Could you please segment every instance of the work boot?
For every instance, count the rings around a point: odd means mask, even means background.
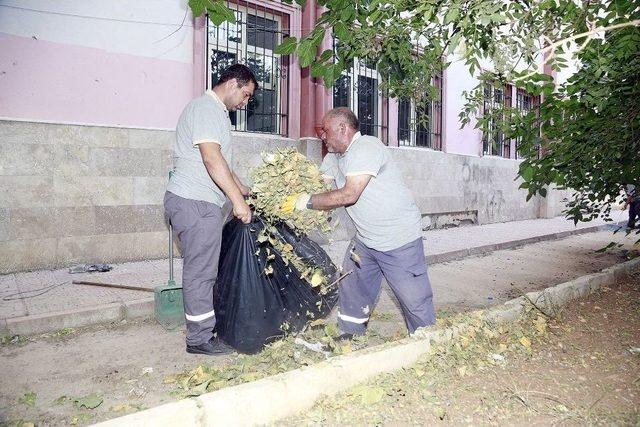
[[[354,337],[354,335],[350,333],[342,333],[342,334],[336,337],[335,340],[338,341],[345,341],[352,340]]]
[[[216,355],[223,355],[230,354],[234,352],[233,348],[229,346],[217,337],[212,337],[209,341],[199,345],[193,346],[187,345],[186,348],[187,353],[195,354]]]

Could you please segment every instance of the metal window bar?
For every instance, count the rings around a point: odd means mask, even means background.
[[[413,146],[430,148],[436,150],[442,150],[442,75],[436,75],[433,80],[434,87],[438,88],[439,94],[438,98],[431,101],[426,101],[426,105],[416,105],[408,99],[399,99],[398,104],[398,140],[400,146]]]
[[[388,100],[383,92],[379,87],[379,81],[380,77],[377,71],[376,64],[370,61],[355,59],[348,70],[344,72],[336,82],[333,89],[333,107],[349,107],[356,115],[360,122],[360,132],[365,135],[378,136],[388,146]],[[335,51],[338,41],[334,36],[333,43]]]
[[[290,35],[290,17],[285,13],[270,9],[266,6],[249,3],[227,1],[226,5],[233,11],[236,17],[236,24],[225,22],[216,27],[207,17],[207,88],[213,87],[224,69],[235,63],[243,63],[253,70],[260,87],[254,92],[252,100],[243,108],[229,114],[234,130],[244,132],[254,132],[287,136],[289,125],[289,74],[290,60],[289,56],[282,56],[274,53],[275,47],[286,37]]]
[[[501,118],[492,115],[484,126],[482,139],[483,145],[483,155],[489,155],[500,156],[510,158],[510,140],[505,138],[500,126],[502,121]],[[491,114],[501,107],[510,107],[512,102],[511,95],[511,85],[507,85],[503,87],[498,87],[492,83],[488,83],[484,85],[483,112]]]
[[[518,88],[516,92],[516,108],[524,115],[528,113],[534,108],[536,112],[536,117],[539,117],[539,113],[540,97],[529,93],[525,89]],[[521,158],[518,147],[521,141],[521,137],[515,138],[515,144],[516,158]],[[538,131],[539,137],[541,133],[541,129],[539,126]],[[540,147],[538,147],[538,151],[540,151]]]

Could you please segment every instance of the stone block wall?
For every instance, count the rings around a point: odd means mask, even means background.
[[[168,252],[168,231],[164,221],[162,201],[171,161],[174,132],[168,131],[7,121],[0,121],[0,274],[46,268],[60,268],[79,263],[113,263],[166,257]],[[391,148],[392,154],[403,171],[406,182],[412,190],[423,215],[431,221],[439,215],[458,219],[473,218],[478,224],[553,216],[561,212],[561,193],[550,192],[551,198],[525,201],[526,191],[517,189],[519,182],[515,181],[518,161],[498,158],[457,155],[422,149]],[[311,137],[297,140],[266,135],[235,133],[233,170],[248,183],[248,169],[261,163],[259,153],[284,146],[293,147],[317,162],[321,161],[320,141]],[[334,213],[342,225],[332,235],[332,239],[348,239],[355,231],[343,209]],[[315,236],[323,242],[326,236]]]
[[[168,232],[164,220],[162,202],[171,162],[171,154],[174,132],[167,131],[6,121],[0,121],[0,274],[46,268],[58,268],[80,263],[112,263],[166,257],[168,250]],[[234,166],[240,177],[246,178],[247,168],[261,162],[254,153],[286,145],[300,149],[298,142],[283,138],[248,135],[235,136]]]

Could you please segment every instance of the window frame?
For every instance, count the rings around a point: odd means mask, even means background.
[[[499,157],[511,159],[511,140],[508,138],[504,138],[504,134],[500,130],[495,117],[486,125],[489,129],[483,128],[481,140],[482,144],[482,155]],[[483,115],[489,110],[493,109],[498,105],[506,109],[511,108],[513,104],[513,85],[507,83],[502,86],[497,86],[495,81],[490,82],[485,82],[483,86],[483,106],[482,111]],[[501,100],[496,102],[496,90],[501,90]],[[487,98],[487,88],[490,88],[490,93]],[[493,135],[495,131],[495,145]]]
[[[443,112],[444,78],[443,74],[438,74],[432,78],[432,84],[439,89],[440,100],[433,99],[429,103],[429,128],[425,130],[428,137],[428,145],[418,144],[417,115],[417,106],[413,100],[409,100],[409,123],[407,129],[401,128],[409,133],[409,139],[401,138],[400,134],[401,130],[400,121],[400,116],[401,112],[400,108],[401,102],[406,102],[408,99],[397,99],[398,106],[397,135],[398,147],[409,147],[422,148],[442,151],[442,137],[443,121],[444,117]]]
[[[354,58],[350,67],[346,70],[342,70],[341,77],[349,78],[349,83],[346,88],[347,96],[347,105],[335,105],[337,85],[334,86],[331,99],[333,108],[344,106],[349,107],[359,119],[362,131],[363,122],[360,116],[359,100],[358,98],[359,92],[358,81],[360,77],[371,79],[375,81],[376,93],[375,97],[376,101],[374,105],[374,123],[369,126],[374,129],[373,136],[378,138],[388,145],[388,124],[384,122],[385,110],[385,98],[384,94],[380,89],[380,82],[382,79],[377,67],[373,68],[369,67],[364,60],[358,58]],[[386,114],[388,118],[388,102]],[[334,40],[334,50],[335,48],[335,38]]]
[[[290,64],[283,55],[275,53],[275,49],[289,33],[289,28],[285,28],[285,21],[291,22],[290,13],[248,3],[236,3],[228,2],[227,5],[236,16],[236,23],[223,22],[220,26],[216,26],[207,18],[206,35],[206,87],[211,89],[213,71],[212,62],[213,54],[217,51],[235,56],[235,62],[247,64],[251,57],[271,58],[269,71],[270,81],[261,80],[260,76],[256,75],[260,90],[273,91],[276,97],[273,104],[276,108],[276,112],[272,114],[273,118],[273,130],[267,131],[249,129],[251,104],[236,111],[233,130],[245,133],[253,133],[288,136],[289,107],[288,92],[289,79],[284,77],[283,68],[288,75]],[[273,49],[249,44],[249,15],[273,21],[277,23]],[[223,37],[229,33],[231,27],[235,27],[234,32],[240,35],[240,40],[236,41]],[[253,114],[264,115],[255,110]]]
[[[522,88],[516,88],[516,101],[515,106],[520,113],[526,114],[532,110],[535,110],[537,119],[540,115],[539,107],[541,100],[541,95],[534,95]],[[521,104],[520,99],[521,95],[524,99],[524,97],[531,97],[530,107],[526,110]],[[524,158],[518,153],[518,145],[520,138],[515,138],[515,158],[518,159]],[[541,133],[541,125],[539,125],[538,130],[539,136]]]

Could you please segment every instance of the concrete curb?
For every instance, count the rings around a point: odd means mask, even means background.
[[[6,327],[5,332],[9,335],[30,335],[48,332],[66,328],[75,328],[120,321],[128,319],[148,317],[153,315],[154,305],[153,297],[144,299],[99,305],[36,315],[25,316],[6,319]]]
[[[48,332],[65,328],[75,328],[120,321],[147,318],[154,316],[154,302],[152,297],[142,299],[62,311],[37,315],[0,319],[0,332],[9,335],[30,335]],[[428,265],[463,259],[472,256],[484,255],[499,250],[509,249],[543,241],[555,240],[575,235],[610,229],[612,225],[616,226],[625,223],[621,222],[584,228],[511,241],[480,246],[425,256]]]
[[[623,221],[608,224],[582,228],[555,233],[551,233],[543,235],[504,242],[475,247],[436,254],[428,255],[425,258],[429,266],[430,265],[458,260],[472,256],[485,255],[495,251],[515,248],[530,244],[546,241],[559,240],[571,236],[600,231],[610,230],[614,227],[622,226],[626,223]]]
[[[206,426],[221,425],[230,426],[261,425],[271,423],[296,414],[311,407],[321,397],[343,391],[378,374],[390,372],[413,365],[419,357],[429,351],[432,342],[449,342],[466,328],[464,324],[437,331],[423,332],[419,339],[407,338],[398,342],[367,349],[331,359],[313,366],[303,368],[255,381],[205,394],[193,399],[179,401],[104,422],[96,425],[108,427],[136,425],[147,426],[166,426],[197,425]],[[538,307],[553,310],[573,299],[590,293],[640,268],[640,257],[593,274],[581,277],[538,292],[533,292],[489,310],[485,318],[498,323],[514,321],[520,317],[529,300],[534,301]]]

